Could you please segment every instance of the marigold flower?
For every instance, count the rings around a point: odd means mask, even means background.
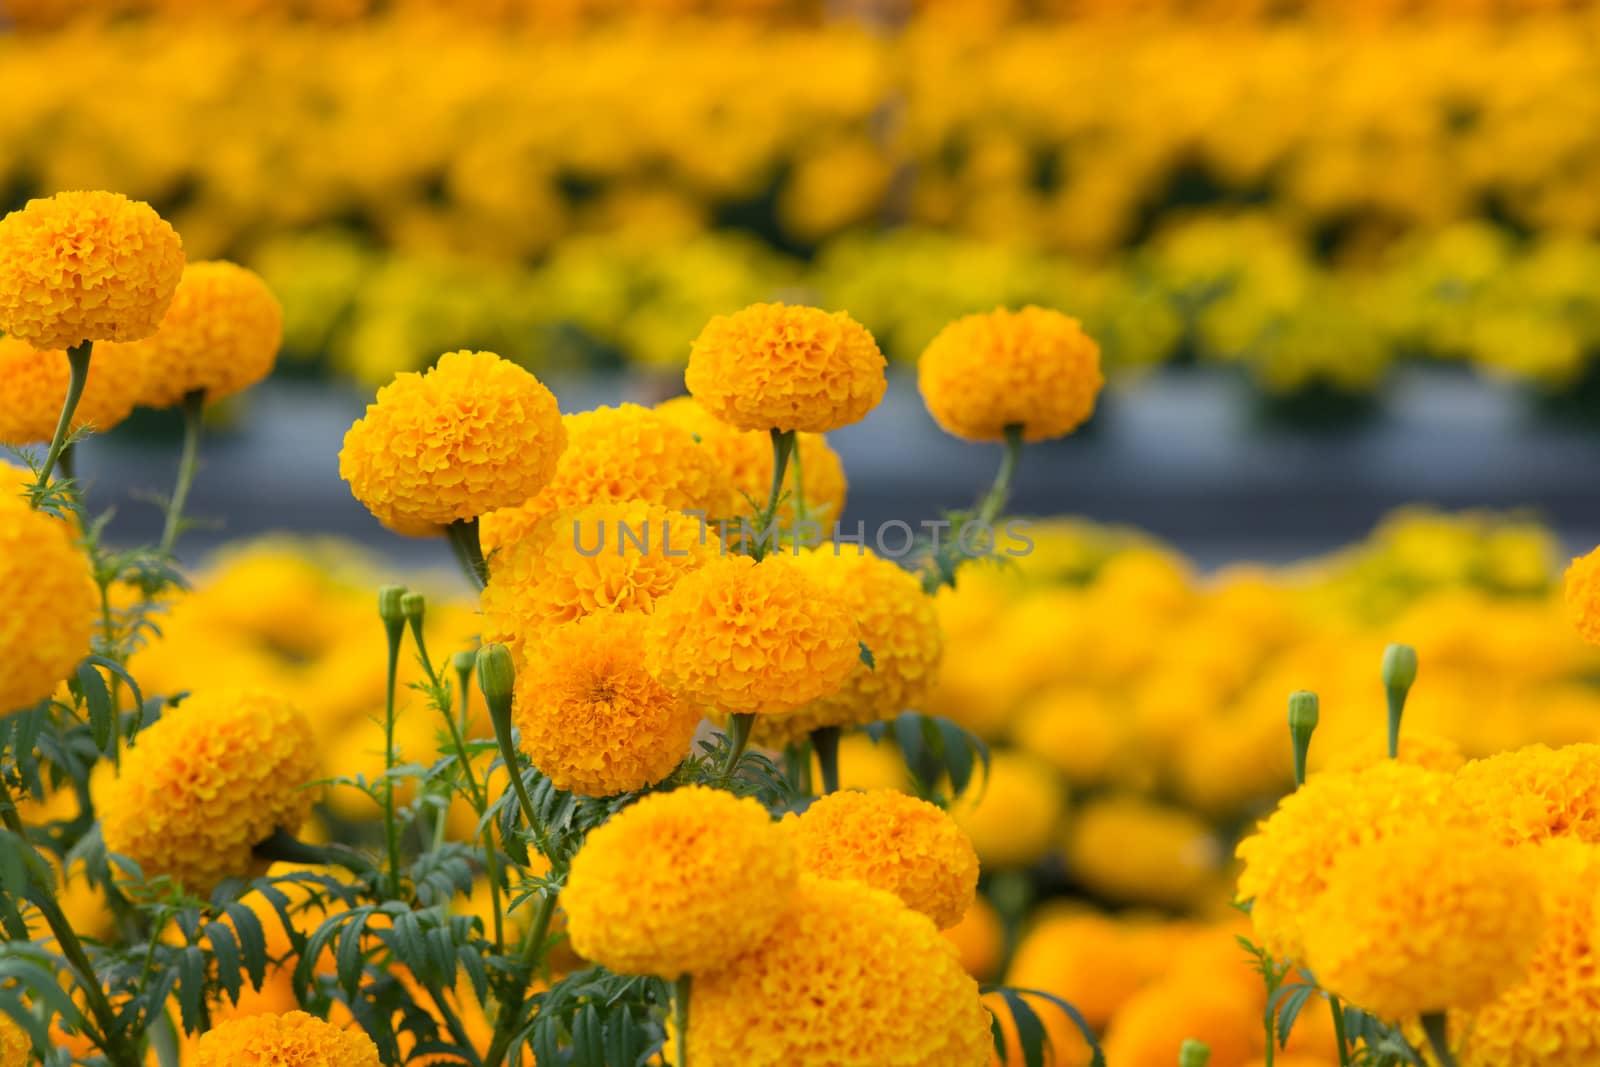
[[[768,433],[736,430],[709,413],[694,397],[683,396],[656,405],[656,412],[695,435],[727,472],[737,496],[735,515],[753,518],[770,494],[774,465],[773,446]],[[805,517],[824,528],[844,512],[848,483],[840,458],[821,434],[802,433],[796,436],[797,457],[792,463],[799,468]],[[776,517],[783,528],[792,528],[799,518],[791,473],[785,484],[789,491],[781,500]]]
[[[613,616],[590,616],[559,628],[531,659],[530,669],[519,674],[513,716],[524,753],[558,788],[591,796],[606,796],[643,789],[666,778],[688,753],[702,715],[696,707],[672,695],[644,669],[644,615],[628,614]]]
[[[793,901],[798,874],[795,845],[757,801],[701,786],[690,786],[671,792],[648,795],[590,833],[573,861],[561,901],[573,946],[582,956],[620,973],[651,974],[670,979],[712,971],[761,943]]]
[[[1326,888],[1305,917],[1305,959],[1323,988],[1387,1020],[1407,1020],[1422,1014],[1479,1008],[1519,980],[1538,942],[1542,919],[1537,881],[1513,853],[1468,830],[1447,831],[1421,824],[1411,831],[1343,851],[1329,870]]]
[[[36,200],[0,219],[0,331],[44,349],[67,349],[88,341],[132,341],[154,334],[171,302],[185,263],[178,233],[147,204],[108,191],[63,192]]]
[[[1078,321],[1055,311],[1029,306],[1015,313],[1004,309],[963,317],[945,327],[919,358],[919,383],[927,408],[942,428],[953,435],[976,441],[1001,441],[1008,426],[1021,425],[1025,441],[1037,442],[1069,434],[1091,416],[1103,382],[1098,345],[1082,329]]]
[[[1454,792],[1462,807],[1487,827],[1489,834],[1506,844],[1535,843],[1559,836],[1600,845],[1600,745],[1585,742],[1555,749],[1539,744],[1470,762],[1457,773]]]
[[[958,923],[941,931],[942,935],[955,946],[962,965],[979,982],[988,982],[997,978],[1005,955],[1007,944],[1005,926],[996,908],[982,893],[975,895],[973,904]]]
[[[1015,987],[1038,989],[1058,996],[1075,1006],[1093,1028],[1102,1029],[1124,1003],[1153,977],[1153,971],[1134,949],[1132,928],[1093,911],[1048,914],[1031,925],[1018,944],[1007,972],[1007,981]]]
[[[289,1063],[320,1067],[380,1067],[377,1048],[365,1032],[357,1028],[342,1029],[302,1011],[294,1011],[284,1014],[264,1014],[232,1019],[201,1035],[194,1047],[195,1067],[283,1067]]]
[[[236,394],[264,379],[272,371],[283,336],[283,313],[279,301],[256,273],[227,261],[190,262],[185,268],[170,306],[156,333],[143,339],[97,351],[98,357],[142,364],[146,377],[139,404],[160,409],[178,405],[190,391],[204,390],[208,401]]]
[[[1178,1054],[1185,1040],[1201,1040],[1211,1048],[1214,1064],[1242,1064],[1254,1051],[1261,1027],[1260,1008],[1238,996],[1232,985],[1219,986],[1202,976],[1183,975],[1164,980],[1141,989],[1124,1004],[1110,1023],[1103,1045],[1107,1062],[1126,1067],[1169,1067],[1179,1062]]]
[[[499,550],[490,560],[490,578],[481,596],[484,641],[503,643],[518,657],[526,653],[525,645],[554,627],[596,614],[652,611],[683,577],[717,556],[719,543],[698,520],[664,506],[636,502],[600,504],[562,510],[540,520],[524,537]]]
[[[1274,812],[1237,846],[1237,856],[1244,864],[1236,887],[1240,900],[1252,901],[1251,920],[1260,944],[1277,957],[1304,962],[1308,912],[1326,889],[1329,870],[1343,851],[1423,825],[1443,826],[1459,818],[1450,802],[1450,776],[1389,760],[1361,772],[1312,774],[1303,787],[1283,798]]]
[[[0,1067],[26,1067],[30,1060],[32,1051],[32,1043],[26,1032],[6,1014],[0,1012]]]
[[[856,625],[843,601],[786,557],[775,556],[758,563],[746,556],[721,557],[682,578],[668,596],[658,603],[646,636],[647,665],[668,689],[705,707],[731,713],[783,714],[838,691],[861,660]]]
[[[971,842],[945,811],[921,799],[888,789],[869,792],[841,791],[818,799],[799,817],[786,821],[798,844],[801,870],[826,878],[856,881],[893,894],[909,907],[930,917],[942,930],[958,924],[975,899],[980,862]]]
[[[716,972],[696,976],[692,990],[688,1046],[690,1063],[711,1067],[988,1067],[991,1053],[990,1018],[981,1001],[977,984],[961,967],[955,953],[926,916],[904,907],[892,894],[857,883],[802,875],[796,898],[769,937]]]
[[[22,499],[7,492],[0,501],[0,602],[6,605],[0,616],[0,715],[30,706],[50,696],[59,684],[88,652],[100,597],[86,556],[74,542],[72,527],[46,514],[30,510]],[[11,468],[0,466],[0,475]]]
[[[430,372],[398,374],[346,433],[339,469],[355,495],[380,521],[405,533],[475,518],[501,508],[518,506],[536,495],[551,480],[568,439],[553,395],[532,374],[492,353],[461,351],[444,355]]]
[[[623,404],[564,417],[569,443],[548,486],[520,506],[511,506],[485,516],[480,533],[486,553],[501,549],[526,536],[540,520],[559,509],[606,503],[645,502],[705,516],[711,522],[736,513],[735,495],[729,474],[721,468],[714,455],[682,427],[639,405]]]
[[[844,313],[775,303],[752,305],[734,314],[714,316],[693,343],[684,379],[689,391],[712,415],[738,430],[825,432],[858,422],[880,402],[887,388],[884,357],[870,333]]]
[[[1468,1035],[1459,1058],[1463,1067],[1585,1067],[1600,1060],[1600,971],[1594,965],[1594,948],[1600,935],[1600,919],[1595,910],[1600,897],[1600,847],[1568,839],[1552,839],[1540,845],[1517,849],[1538,882],[1543,924],[1524,974],[1491,1003],[1452,1019],[1452,1032]]]
[[[959,826],[969,835],[985,867],[1026,867],[1042,859],[1051,849],[1057,827],[1067,805],[1067,792],[1052,768],[1030,754],[1018,751],[996,751],[991,758],[987,775],[978,774],[967,790],[951,804],[950,811]]]
[[[280,697],[261,690],[215,691],[191,696],[139,734],[124,756],[117,777],[97,784],[94,790],[107,850],[137,861],[148,878],[167,874],[196,894],[208,894],[223,878],[263,873],[268,865],[256,859],[251,850],[279,830],[296,831],[309,813],[314,794],[304,787],[316,777],[316,747],[311,726],[301,713]]]
[[[52,439],[69,385],[69,367],[66,352],[56,349],[40,350],[17,338],[0,337],[0,443],[16,446],[48,442]],[[136,361],[114,358],[92,359],[87,381],[70,426],[74,432],[87,428],[101,433],[113,428],[130,414],[144,385],[144,367]]]
[[[1135,796],[1107,796],[1090,801],[1077,811],[1065,839],[1066,859],[1077,880],[1101,898],[1128,904],[1146,904],[1176,907],[1192,904],[1205,891],[1216,886],[1225,854],[1209,824],[1190,812]]]
[[[1447,738],[1409,728],[1402,734],[1396,759],[1400,762],[1444,773],[1454,773],[1467,762],[1459,746]],[[1360,771],[1389,760],[1387,731],[1381,730],[1368,734],[1357,743],[1346,747],[1333,749],[1318,766],[1316,745],[1311,748],[1312,763],[1318,770],[1339,771]]]
[[[856,619],[859,640],[869,648],[874,664],[858,663],[839,691],[786,716],[759,720],[754,737],[758,743],[778,749],[820,727],[861,725],[895,716],[904,710],[921,708],[936,680],[943,651],[943,637],[934,600],[924,592],[920,578],[894,562],[864,551],[825,546],[794,556],[796,567],[842,602]]]
[[[1569,617],[1580,635],[1589,643],[1600,645],[1600,546],[1586,555],[1575,558],[1566,572],[1564,580],[1564,598]]]

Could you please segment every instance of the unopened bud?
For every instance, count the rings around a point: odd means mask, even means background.
[[[382,620],[391,626],[403,625],[405,618],[402,602],[407,593],[403,586],[392,585],[383,587],[379,591],[378,602],[379,614]]]
[[[1319,702],[1316,694],[1309,691],[1298,691],[1290,695],[1288,706],[1288,720],[1294,755],[1295,780],[1297,785],[1303,784],[1306,776],[1306,761],[1312,736],[1319,722]]]
[[[424,594],[417,592],[408,592],[401,599],[401,610],[406,618],[414,623],[420,621],[424,616],[426,608],[426,600]]]
[[[1386,692],[1388,719],[1388,741],[1390,758],[1398,758],[1401,724],[1405,705],[1409,691],[1416,679],[1418,671],[1418,658],[1414,647],[1402,644],[1389,644],[1384,653],[1380,673]]]
[[[469,650],[463,650],[455,654],[452,660],[452,665],[457,674],[461,676],[469,675],[474,671],[476,662],[476,652]]]
[[[1179,1067],[1207,1067],[1211,1055],[1209,1046],[1204,1042],[1193,1039],[1186,1039],[1180,1047],[1178,1062]]]
[[[498,721],[502,713],[509,723],[514,683],[514,668],[510,652],[504,645],[491,643],[483,646],[477,653],[476,664],[480,688],[498,727]]]

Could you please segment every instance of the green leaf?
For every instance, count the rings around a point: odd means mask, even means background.
[[[224,904],[223,909],[232,922],[246,971],[253,988],[259,989],[264,982],[268,963],[265,934],[259,916],[249,907],[237,901]]]
[[[1025,1067],[1043,1067],[1049,1040],[1043,1025],[1037,1014],[1022,996],[1003,988],[1000,993],[1006,1004],[1017,1032],[1019,1045],[1023,1054]]]
[[[205,989],[206,961],[204,952],[199,946],[191,944],[183,948],[178,955],[176,968],[178,985],[177,990],[181,1022],[186,1033],[193,1034],[198,1033],[202,1026]]]
[[[78,666],[74,679],[75,687],[82,696],[88,711],[91,736],[97,750],[103,753],[109,753],[112,740],[115,734],[115,714],[109,691],[101,674],[87,661]]]
[[[865,642],[858,641],[859,649],[859,658],[870,670],[875,671],[876,667],[875,658],[871,650]]]
[[[1058,996],[1038,989],[1014,987],[986,987],[984,992],[997,992],[1010,1004],[1011,995],[1025,995],[1040,998],[1061,1009],[1075,1025],[1089,1047],[1091,1054],[1090,1067],[1107,1067],[1105,1057],[1094,1031],[1089,1025],[1081,1013],[1071,1004]]]
[[[598,1009],[592,1002],[583,1006],[575,1016],[572,1029],[574,1060],[577,1067],[607,1067],[602,1020]]]
[[[219,984],[232,1001],[237,1005],[242,987],[241,962],[238,946],[231,929],[220,922],[211,922],[205,929],[205,936],[216,959]]]

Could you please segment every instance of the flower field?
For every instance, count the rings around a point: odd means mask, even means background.
[[[1600,333],[1600,218],[1593,195],[1600,10],[1578,1],[945,0],[469,0],[0,0],[0,753],[0,1067],[1594,1067],[1600,1063],[1600,551],[1589,532],[1526,512],[1418,503],[1384,515],[1356,542],[1270,564],[1210,545],[1205,559],[1103,516],[1025,513],[1022,486],[1100,436],[1138,431],[1127,397],[1236,379],[1303,435],[1253,438],[1289,458],[1255,473],[1292,502],[1308,478],[1338,507],[1378,481],[1436,500],[1447,480],[1362,412],[1389,390],[1458,378],[1517,405],[1484,433],[1528,453],[1550,445],[1527,427],[1561,411],[1568,457],[1591,449]],[[360,505],[361,537],[332,538],[327,514],[207,539],[207,455],[245,447],[274,452],[275,477],[241,488],[269,511],[324,476]],[[284,398],[360,394],[335,449],[241,432]],[[994,467],[987,481],[904,442],[924,431]],[[967,506],[900,517],[914,481]],[[1528,480],[1529,504],[1560,497],[1584,470]],[[128,536],[127,501],[161,517],[150,538]],[[1119,458],[1100,475],[1141,492],[1139,467]],[[1259,514],[1211,515],[1247,545]],[[1335,439],[1352,472],[1308,462]]]

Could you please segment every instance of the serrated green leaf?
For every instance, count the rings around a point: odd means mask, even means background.
[[[240,954],[232,930],[220,922],[213,922],[205,927],[205,938],[210,945],[217,964],[218,981],[223,990],[234,1003],[238,1003],[242,986]]]
[[[98,752],[109,753],[115,730],[115,715],[109,691],[102,676],[91,664],[84,662],[79,665],[75,673],[74,686],[83,698],[88,713],[91,737]]]
[[[1105,1057],[1094,1031],[1077,1008],[1067,1001],[1056,995],[1033,988],[1009,987],[985,987],[985,992],[1024,994],[1042,999],[1061,1009],[1075,1025],[1090,1049],[1091,1055],[1090,1067],[1107,1067]]]
[[[574,1018],[572,1029],[574,1061],[577,1067],[606,1067],[603,1025],[599,1010],[592,1002],[583,1006]]]
[[[265,977],[268,962],[265,933],[258,915],[249,907],[236,900],[223,905],[224,912],[232,922],[247,975],[253,988],[260,989]]]
[[[203,1025],[206,965],[205,954],[199,946],[191,944],[183,948],[178,955],[176,964],[177,990],[181,1023],[186,1033],[197,1034]]]
[[[339,929],[336,953],[336,977],[341,990],[350,1001],[357,999],[364,971],[364,961],[362,937],[370,911],[365,908],[352,913],[350,919]]]

